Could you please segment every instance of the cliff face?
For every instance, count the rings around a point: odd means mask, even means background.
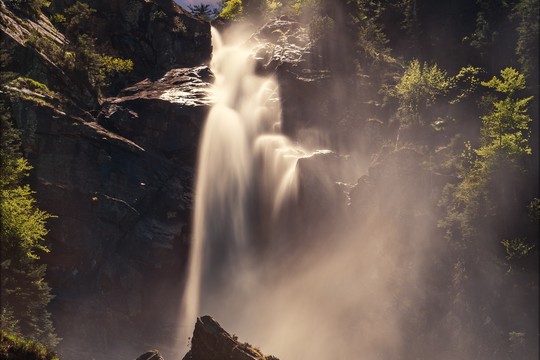
[[[194,173],[199,135],[211,102],[207,90],[214,77],[206,65],[210,56],[210,27],[168,1],[119,0],[93,2],[96,12],[91,19],[99,44],[110,46],[117,56],[134,60],[134,71],[122,81],[133,81],[111,98],[100,98],[94,88],[77,77],[50,54],[50,48],[68,46],[69,40],[42,14],[37,20],[25,19],[0,3],[2,47],[11,53],[3,69],[17,74],[19,78],[6,84],[0,94],[10,106],[13,118],[22,133],[23,149],[32,166],[31,181],[41,208],[59,217],[48,222],[51,253],[42,257],[48,266],[47,279],[55,295],[51,308],[58,335],[64,339],[58,349],[65,359],[107,358],[113,355],[133,358],[147,348],[158,347],[168,356],[167,344],[173,344],[190,238]],[[312,98],[326,99],[329,86],[338,82],[320,64],[305,29],[287,17],[267,23],[251,39],[258,44],[259,71],[276,73],[281,86],[284,132],[297,139],[308,140],[299,131],[304,128],[326,129],[325,118],[333,109],[325,99],[318,107],[310,106]],[[305,209],[327,209],[323,211],[305,211],[300,223],[324,218],[329,210],[342,212],[346,199],[333,178],[317,178],[315,172],[344,160],[334,154],[321,153],[299,164],[302,176],[301,207]],[[192,350],[185,359],[220,359],[223,352],[235,352],[235,359],[257,359],[263,356],[247,347],[238,351],[236,341],[209,317],[198,320]],[[59,12],[75,2],[71,1],[55,2]],[[219,347],[216,351],[210,349],[210,343]],[[35,31],[41,35],[35,42]]]
[[[129,77],[143,80],[125,89],[115,97],[100,99],[95,91],[49,55],[43,45],[63,47],[69,42],[42,13],[37,20],[26,19],[0,3],[1,47],[10,54],[3,62],[3,70],[13,73],[16,78],[3,86],[0,95],[6,99],[17,127],[22,131],[23,151],[33,167],[30,180],[40,207],[58,217],[50,221],[48,239],[51,252],[42,257],[48,266],[47,279],[56,296],[50,306],[58,335],[64,339],[58,349],[65,359],[103,358],[110,354],[132,356],[149,347],[167,343],[173,338],[186,258],[188,251],[194,172],[199,134],[210,103],[206,90],[213,78],[207,67],[201,65],[208,61],[211,49],[209,24],[195,19],[170,1],[95,1],[94,23],[99,44],[111,44],[117,55],[134,60],[134,70]],[[54,2],[67,7],[71,2]],[[40,40],[36,43],[36,30]]]

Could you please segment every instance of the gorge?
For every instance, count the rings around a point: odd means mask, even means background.
[[[167,0],[72,1],[64,0],[29,14],[16,0],[0,3],[2,38],[2,115],[20,134],[19,151],[32,167],[27,181],[35,192],[36,206],[57,217],[47,219],[46,252],[38,249],[35,264],[48,266],[44,279],[53,297],[46,309],[61,341],[56,348],[62,359],[134,358],[156,347],[138,359],[184,359],[188,360],[235,359],[283,359],[532,359],[538,357],[538,128],[537,59],[516,48],[528,17],[518,17],[523,6],[538,6],[536,0],[516,0],[491,12],[463,0],[449,6],[422,1],[352,2],[314,1],[225,1],[211,28],[201,7],[187,11]],[[13,329],[47,344],[46,330],[27,327],[14,281],[2,282],[2,329]],[[479,17],[494,27],[504,20],[509,32],[493,32],[492,45],[473,45]],[[16,278],[15,262],[6,233],[2,233],[2,278]],[[234,3],[243,4],[243,12],[231,15]],[[493,55],[501,50],[509,62]],[[11,188],[2,188],[4,202]]]

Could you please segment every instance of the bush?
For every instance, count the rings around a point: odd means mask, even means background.
[[[219,15],[221,18],[229,20],[234,20],[240,18],[243,14],[243,9],[242,0],[228,0],[224,5],[224,6]]]
[[[8,0],[8,4],[10,4],[15,10],[19,11],[23,14],[33,19],[38,19],[42,8],[50,6],[50,1],[44,0]]]
[[[0,358],[5,359],[32,360],[59,360],[54,351],[39,343],[29,339],[24,338],[20,335],[15,333],[9,333],[2,329],[0,337]]]

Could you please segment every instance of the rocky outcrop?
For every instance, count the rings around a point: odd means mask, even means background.
[[[309,229],[308,232],[319,233],[325,229],[330,229],[334,221],[341,219],[346,209],[348,187],[343,182],[346,178],[342,170],[346,169],[347,161],[347,157],[328,151],[317,151],[311,156],[299,159],[297,165],[297,169],[299,181],[299,188],[298,203],[299,209],[298,213],[301,218],[301,229]]]
[[[196,66],[208,62],[211,56],[211,47],[210,24],[193,16],[179,6],[172,0],[96,0],[89,4],[98,11],[92,16],[92,34],[101,42],[108,42],[110,47],[115,51],[117,56],[132,59],[135,65],[135,72],[139,74],[162,73],[172,68]],[[59,12],[77,1],[66,0],[61,8],[55,9]]]
[[[96,90],[60,60],[70,41],[41,13],[33,19],[26,18],[4,2],[0,2],[0,21],[2,57],[2,75],[14,80],[2,85],[0,95],[11,110],[13,120],[22,133],[23,151],[33,167],[30,178],[39,207],[59,217],[48,222],[50,253],[41,257],[48,266],[46,279],[56,295],[50,306],[58,336],[64,339],[58,348],[64,359],[133,358],[147,348],[174,342],[176,320],[189,244],[194,171],[199,136],[210,102],[207,90],[213,74],[203,64],[209,60],[211,50],[209,24],[193,17],[170,0],[102,0],[88,3],[97,11],[91,15],[89,34],[96,38],[97,51],[133,60],[135,69],[130,76],[140,82],[124,89],[117,97],[101,99]],[[50,13],[61,13],[76,1],[54,1]]]
[[[257,60],[257,70],[262,73],[275,73],[279,83],[283,118],[282,127],[284,134],[314,148],[329,148],[347,152],[358,143],[357,138],[363,131],[369,119],[381,117],[381,108],[378,102],[374,101],[378,96],[369,76],[350,72],[334,71],[341,66],[327,61],[330,57],[322,55],[320,43],[312,41],[306,27],[290,17],[284,16],[265,23],[249,40],[257,45],[254,56]],[[334,50],[342,51],[336,41]]]
[[[80,118],[57,102],[53,91],[42,93],[24,87],[23,81],[16,87],[6,87],[3,97],[7,98],[18,128],[23,129],[23,150],[33,167],[31,179],[40,207],[59,217],[48,222],[51,253],[42,257],[48,265],[47,279],[56,296],[51,305],[58,334],[64,339],[59,349],[66,359],[100,358],[113,351],[122,354],[118,347],[144,337],[148,343],[141,342],[139,346],[159,345],[174,336],[174,318],[181,295],[182,278],[188,253],[194,172],[198,139],[210,102],[206,90],[212,77],[206,67],[173,70],[157,81],[146,80],[125,90],[120,97],[107,99],[97,119],[89,115]],[[126,349],[125,355],[132,356],[135,349]]]
[[[205,119],[211,101],[208,91],[209,82],[213,81],[213,76],[208,67],[202,66],[195,68],[172,69],[157,81],[145,80],[123,90],[118,97],[106,99],[101,112],[98,116],[98,122],[111,131],[135,142],[146,149],[151,149],[163,154],[167,159],[181,161],[192,165],[196,155],[201,119]]]
[[[209,316],[204,316],[197,319],[194,332],[191,341],[191,350],[184,356],[183,360],[275,360],[279,360],[272,356],[265,356],[257,349],[246,343],[239,342],[236,336],[232,336],[222,328],[218,322]]]
[[[84,108],[90,109],[99,106],[95,91],[87,84],[73,79],[67,71],[58,62],[54,55],[61,53],[69,41],[53,26],[48,18],[41,13],[37,19],[21,18],[16,15],[1,1],[0,6],[0,47],[2,51],[2,71],[6,74],[19,74],[48,85],[51,89],[61,92],[64,99]]]

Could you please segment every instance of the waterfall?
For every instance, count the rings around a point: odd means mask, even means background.
[[[419,285],[418,267],[410,265],[422,257],[421,239],[431,239],[419,233],[415,246],[408,246],[390,223],[384,207],[373,206],[370,213],[350,221],[340,215],[326,199],[336,193],[336,183],[320,180],[348,169],[358,179],[357,170],[333,167],[320,163],[327,151],[302,149],[280,133],[281,119],[279,89],[275,80],[255,73],[254,49],[247,47],[248,42],[230,44],[213,31],[214,53],[211,68],[215,75],[213,90],[214,104],[208,115],[200,143],[195,194],[194,229],[181,315],[177,349],[181,352],[192,333],[196,317],[205,314],[214,316],[224,328],[279,358],[320,360],[353,358],[374,359],[399,359],[401,343],[400,323],[417,296]],[[398,197],[389,185],[386,189],[389,202]],[[316,214],[319,210],[325,211],[324,219]]]
[[[201,138],[196,179],[194,222],[194,228],[181,319],[184,331],[180,331],[179,342],[184,345],[197,316],[202,315],[198,309],[216,316],[220,311],[214,297],[225,291],[248,292],[255,284],[249,281],[243,282],[240,287],[235,279],[249,277],[249,269],[257,243],[269,234],[260,234],[260,228],[273,228],[281,210],[296,195],[297,183],[295,170],[297,160],[304,155],[304,150],[292,145],[288,139],[279,133],[281,114],[278,85],[272,77],[266,77],[255,74],[255,62],[251,50],[244,44],[224,44],[218,32],[212,28],[214,53],[211,68],[215,76],[213,91],[214,104],[208,115]]]

